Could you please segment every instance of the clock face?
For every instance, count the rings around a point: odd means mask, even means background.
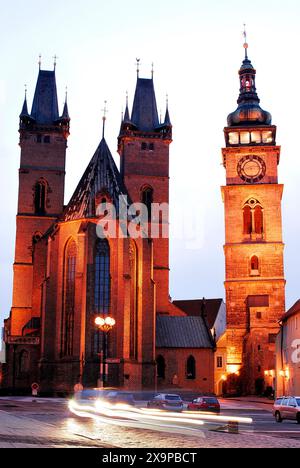
[[[264,177],[266,173],[266,165],[264,161],[261,157],[254,155],[247,155],[240,160],[238,164],[237,170],[239,175],[242,180],[248,183],[255,183],[261,181]]]

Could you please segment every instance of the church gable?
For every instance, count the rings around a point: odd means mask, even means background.
[[[115,207],[117,215],[119,214],[119,197],[125,197],[129,198],[127,191],[123,183],[119,172],[106,142],[103,138],[78,185],[63,215],[63,220],[67,221],[85,218],[92,218],[96,216],[96,207],[104,198],[106,202],[111,202]],[[126,206],[129,203],[125,200]]]

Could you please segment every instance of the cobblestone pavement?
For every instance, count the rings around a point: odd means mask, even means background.
[[[95,420],[74,417],[68,412],[66,402],[57,400],[50,400],[34,402],[30,400],[16,400],[8,402],[0,400],[0,448],[63,447],[107,448],[114,446],[125,448],[221,448],[226,447],[241,448],[245,447],[254,448],[300,448],[300,440],[254,433],[250,431],[239,434],[232,434],[210,431],[207,426],[197,432],[186,431],[174,428],[163,431],[132,428],[103,424]]]

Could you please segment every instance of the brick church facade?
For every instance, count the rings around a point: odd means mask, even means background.
[[[29,389],[32,382],[38,382],[42,393],[69,393],[80,380],[86,387],[95,387],[99,381],[99,363],[104,344],[104,338],[95,325],[95,316],[112,316],[117,323],[108,336],[106,353],[108,366],[106,385],[132,389],[154,388],[158,385],[171,386],[177,383],[183,388],[192,388],[208,392],[213,391],[214,341],[200,308],[196,317],[189,317],[171,302],[169,296],[169,246],[168,223],[169,183],[169,147],[172,141],[172,127],[167,107],[164,122],[159,121],[153,80],[138,77],[132,111],[126,106],[118,139],[118,150],[120,157],[120,172],[116,165],[103,135],[98,147],[67,206],[64,206],[64,188],[66,153],[70,122],[67,101],[60,117],[58,108],[55,71],[40,70],[30,114],[26,97],[20,117],[20,134],[21,162],[19,174],[19,196],[14,271],[13,302],[10,316],[5,325],[7,363],[3,383],[4,388],[20,391]],[[129,233],[130,212],[123,216],[124,209],[141,202],[149,209],[149,220],[141,228],[148,232],[136,237]],[[116,234],[99,235],[99,206],[112,206],[116,214]],[[154,202],[165,208],[165,216],[150,212]],[[166,234],[157,238],[151,232],[157,230]],[[104,215],[110,216],[109,210],[104,209]]]
[[[237,110],[229,115],[225,133],[226,147],[222,150],[226,179],[222,192],[225,209],[226,315],[220,299],[210,321],[207,316],[208,310],[205,301],[171,301],[169,294],[169,241],[168,230],[169,178],[169,150],[172,139],[172,127],[168,107],[163,122],[159,121],[153,80],[138,77],[132,111],[126,106],[118,138],[119,170],[103,137],[67,206],[63,206],[66,152],[70,128],[70,118],[66,101],[61,117],[58,108],[55,71],[40,70],[31,112],[25,100],[20,117],[20,139],[21,155],[12,310],[5,324],[6,365],[3,374],[2,387],[16,391],[28,389],[33,381],[38,382],[42,393],[69,393],[78,381],[89,387],[97,386],[99,376],[99,362],[105,341],[95,325],[95,317],[113,317],[117,323],[108,336],[106,353],[108,365],[107,385],[129,389],[184,388],[207,393],[223,387],[227,393],[253,393],[263,390],[265,373],[275,369],[275,341],[279,328],[278,322],[285,310],[285,289],[281,211],[282,185],[278,184],[278,168],[281,147],[276,146],[276,128],[271,122],[271,115],[261,109],[255,86],[255,72],[246,50],[246,55],[240,70],[240,93]],[[112,217],[109,207],[113,207],[116,218],[116,234],[99,235],[99,219]],[[132,205],[138,215],[145,205],[148,209],[146,224],[136,223],[135,230],[143,233],[135,237],[129,227],[133,217]],[[227,355],[215,356],[219,336]],[[153,203],[159,204],[163,211],[154,212]],[[217,324],[217,332],[212,332],[213,324]],[[220,380],[214,384],[214,373]],[[105,208],[99,215],[99,207]]]

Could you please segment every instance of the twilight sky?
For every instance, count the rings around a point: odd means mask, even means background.
[[[174,127],[174,141],[171,147],[170,167],[171,213],[171,294],[173,298],[224,297],[224,258],[223,254],[224,232],[224,219],[220,188],[225,181],[225,172],[221,164],[221,148],[224,144],[223,132],[227,115],[236,108],[239,85],[237,73],[243,58],[243,23],[247,23],[250,59],[257,70],[257,87],[262,107],[273,114],[273,123],[278,126],[277,143],[282,146],[280,182],[285,184],[283,205],[284,239],[286,245],[285,266],[287,282],[287,307],[299,298],[300,259],[299,244],[300,235],[299,196],[300,178],[299,147],[295,137],[299,134],[300,84],[300,4],[299,0],[255,0],[244,2],[233,0],[149,0],[53,0],[45,2],[38,0],[0,0],[0,54],[2,62],[0,78],[0,191],[1,195],[0,300],[0,321],[10,314],[19,164],[18,120],[24,96],[24,84],[28,85],[28,98],[30,109],[38,72],[38,55],[42,53],[42,69],[53,69],[53,55],[58,54],[57,79],[60,107],[64,99],[65,86],[68,85],[69,107],[72,120],[67,159],[66,192],[65,204],[69,199],[101,138],[101,119],[104,99],[108,101],[107,141],[118,165],[117,138],[127,89],[131,105],[136,82],[135,59],[141,58],[141,77],[151,77],[151,63],[154,62],[156,94],[159,108],[164,116],[166,96],[168,92],[171,119]]]

